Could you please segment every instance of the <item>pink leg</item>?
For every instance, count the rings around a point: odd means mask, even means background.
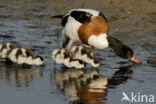
[[[68,44],[68,49],[70,49],[72,45],[73,41],[71,39]]]

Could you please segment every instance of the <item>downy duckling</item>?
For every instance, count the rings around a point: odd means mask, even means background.
[[[6,42],[8,43],[0,44],[0,58],[5,59],[7,58],[10,51],[14,48],[16,48],[16,45],[10,42]]]
[[[77,70],[68,70],[64,71],[64,69],[60,71],[58,71],[54,70],[54,72],[52,76],[52,81],[54,86],[55,86],[62,91],[68,96],[68,100],[72,102],[76,102],[80,101],[81,103],[82,99],[85,100],[90,101],[88,100],[95,99],[103,98],[105,94],[106,96],[107,88],[106,90],[108,83],[107,78],[101,75],[97,72],[94,70],[95,71],[91,71]],[[90,103],[92,104],[92,102]]]
[[[53,60],[54,60],[56,65],[56,63],[59,64],[63,64],[67,67],[70,68],[74,67],[72,68],[84,68],[84,62],[78,59],[75,59],[72,52],[66,49],[62,48],[58,49],[55,49],[52,53],[51,55]]]
[[[74,57],[77,59],[79,59],[85,62],[86,63],[91,64],[92,67],[99,67],[100,66],[100,62],[99,58],[95,57],[94,56],[94,51],[91,47],[83,45],[83,46],[78,45],[76,46],[71,47],[71,51],[74,53]]]
[[[17,63],[15,64],[20,64],[35,65],[44,65],[44,62],[42,57],[40,56],[34,56],[31,50],[26,48],[16,48],[12,49],[8,56],[8,57],[11,61]]]

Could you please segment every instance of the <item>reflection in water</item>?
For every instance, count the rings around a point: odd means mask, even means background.
[[[99,74],[96,70],[92,71],[87,71],[89,72],[80,69],[78,70],[74,69],[76,70],[63,70],[60,72],[56,72],[56,69],[53,76],[52,75],[52,79],[58,89],[63,90],[66,95],[68,96],[68,100],[72,103],[76,103],[77,104],[79,103],[90,104],[94,103],[99,104],[103,104],[103,101],[101,100],[106,100],[105,96],[107,95],[106,84],[107,86],[107,78],[104,77]]]
[[[129,75],[130,74],[135,70],[135,66],[134,65],[130,66],[120,67],[118,71],[116,71],[114,75],[109,79],[107,81],[107,78],[99,74],[99,72],[95,70],[89,70],[91,71],[85,70],[80,70],[82,69],[76,70],[67,70],[63,69],[57,72],[55,68],[52,77],[53,83],[55,84],[57,88],[64,92],[68,97],[68,99],[71,103],[72,104],[104,104],[105,100],[107,100],[106,95],[107,97],[107,85],[109,89],[110,88],[116,88],[114,87],[123,83],[130,78]]]
[[[108,80],[108,87],[111,88],[115,88],[115,86],[119,85],[125,82],[129,79],[130,79],[130,74],[132,74],[135,69],[135,66],[133,65],[129,65],[131,66],[124,66],[120,67],[118,71],[115,72],[113,76],[109,79]]]
[[[21,67],[17,67],[16,69],[16,67],[11,65],[7,65],[4,63],[0,62],[0,79],[4,80],[8,80],[12,84],[17,87],[23,87],[28,86],[31,84],[29,83],[33,81],[33,79],[39,79],[42,74],[42,72],[43,68],[39,67],[33,68],[29,67],[29,68],[24,67],[26,68],[22,67],[21,69]]]

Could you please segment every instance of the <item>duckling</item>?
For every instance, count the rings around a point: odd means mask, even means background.
[[[77,59],[79,59],[85,62],[86,63],[91,64],[92,67],[99,67],[100,66],[100,62],[99,58],[95,57],[94,56],[94,51],[91,47],[83,45],[83,46],[78,45],[76,46],[71,47],[71,51],[74,53],[74,57]]]
[[[52,53],[51,55],[53,60],[58,64],[63,64],[64,62],[64,55],[63,55],[66,50],[64,49],[55,49]]]
[[[106,96],[107,88],[106,90],[108,83],[108,79],[100,74],[94,70],[95,71],[75,70],[68,70],[64,71],[64,69],[61,71],[55,71],[52,76],[52,81],[54,86],[55,85],[58,89],[62,89],[60,90],[65,92],[64,93],[68,96],[69,101],[75,102],[76,101],[86,100],[87,99],[89,101],[88,99],[99,99],[99,95],[101,99],[105,94]],[[88,94],[87,95],[87,96],[84,95]]]
[[[44,65],[44,62],[42,57],[40,56],[34,56],[31,50],[26,48],[18,47],[20,48],[16,48],[12,49],[8,56],[8,57],[11,61],[17,63],[15,64],[19,64],[34,65]]]
[[[12,49],[18,47],[16,45],[10,42],[6,42],[8,43],[0,44],[0,58],[5,59],[7,58],[9,53]]]
[[[75,53],[76,54],[82,54],[86,53],[88,55],[92,56],[93,58],[94,54],[94,49],[89,46],[85,45],[76,45],[71,47],[71,51]]]
[[[90,83],[90,81],[94,79],[99,77],[99,73],[98,72],[94,70],[95,71],[88,72],[84,74],[83,73],[83,77],[81,77],[81,83],[85,85],[85,84]]]
[[[72,52],[66,49],[62,48],[58,49],[55,49],[52,53],[51,55],[53,60],[54,60],[56,65],[56,63],[59,64],[63,64],[67,67],[70,68],[74,67],[75,68],[84,68],[84,62],[78,59],[75,59]]]

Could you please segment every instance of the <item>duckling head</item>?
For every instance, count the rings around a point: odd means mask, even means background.
[[[100,65],[100,59],[96,57],[95,56],[91,62],[91,66],[95,67],[99,67]]]
[[[44,64],[44,60],[43,57],[39,56],[36,56],[34,59],[34,65],[42,65],[40,66],[44,65],[42,66],[46,65]]]
[[[6,43],[7,49],[12,49],[17,47],[14,43],[8,42]]]
[[[84,68],[84,66],[85,66],[83,61],[78,59],[74,59],[76,60],[71,61],[73,67],[78,68]]]

